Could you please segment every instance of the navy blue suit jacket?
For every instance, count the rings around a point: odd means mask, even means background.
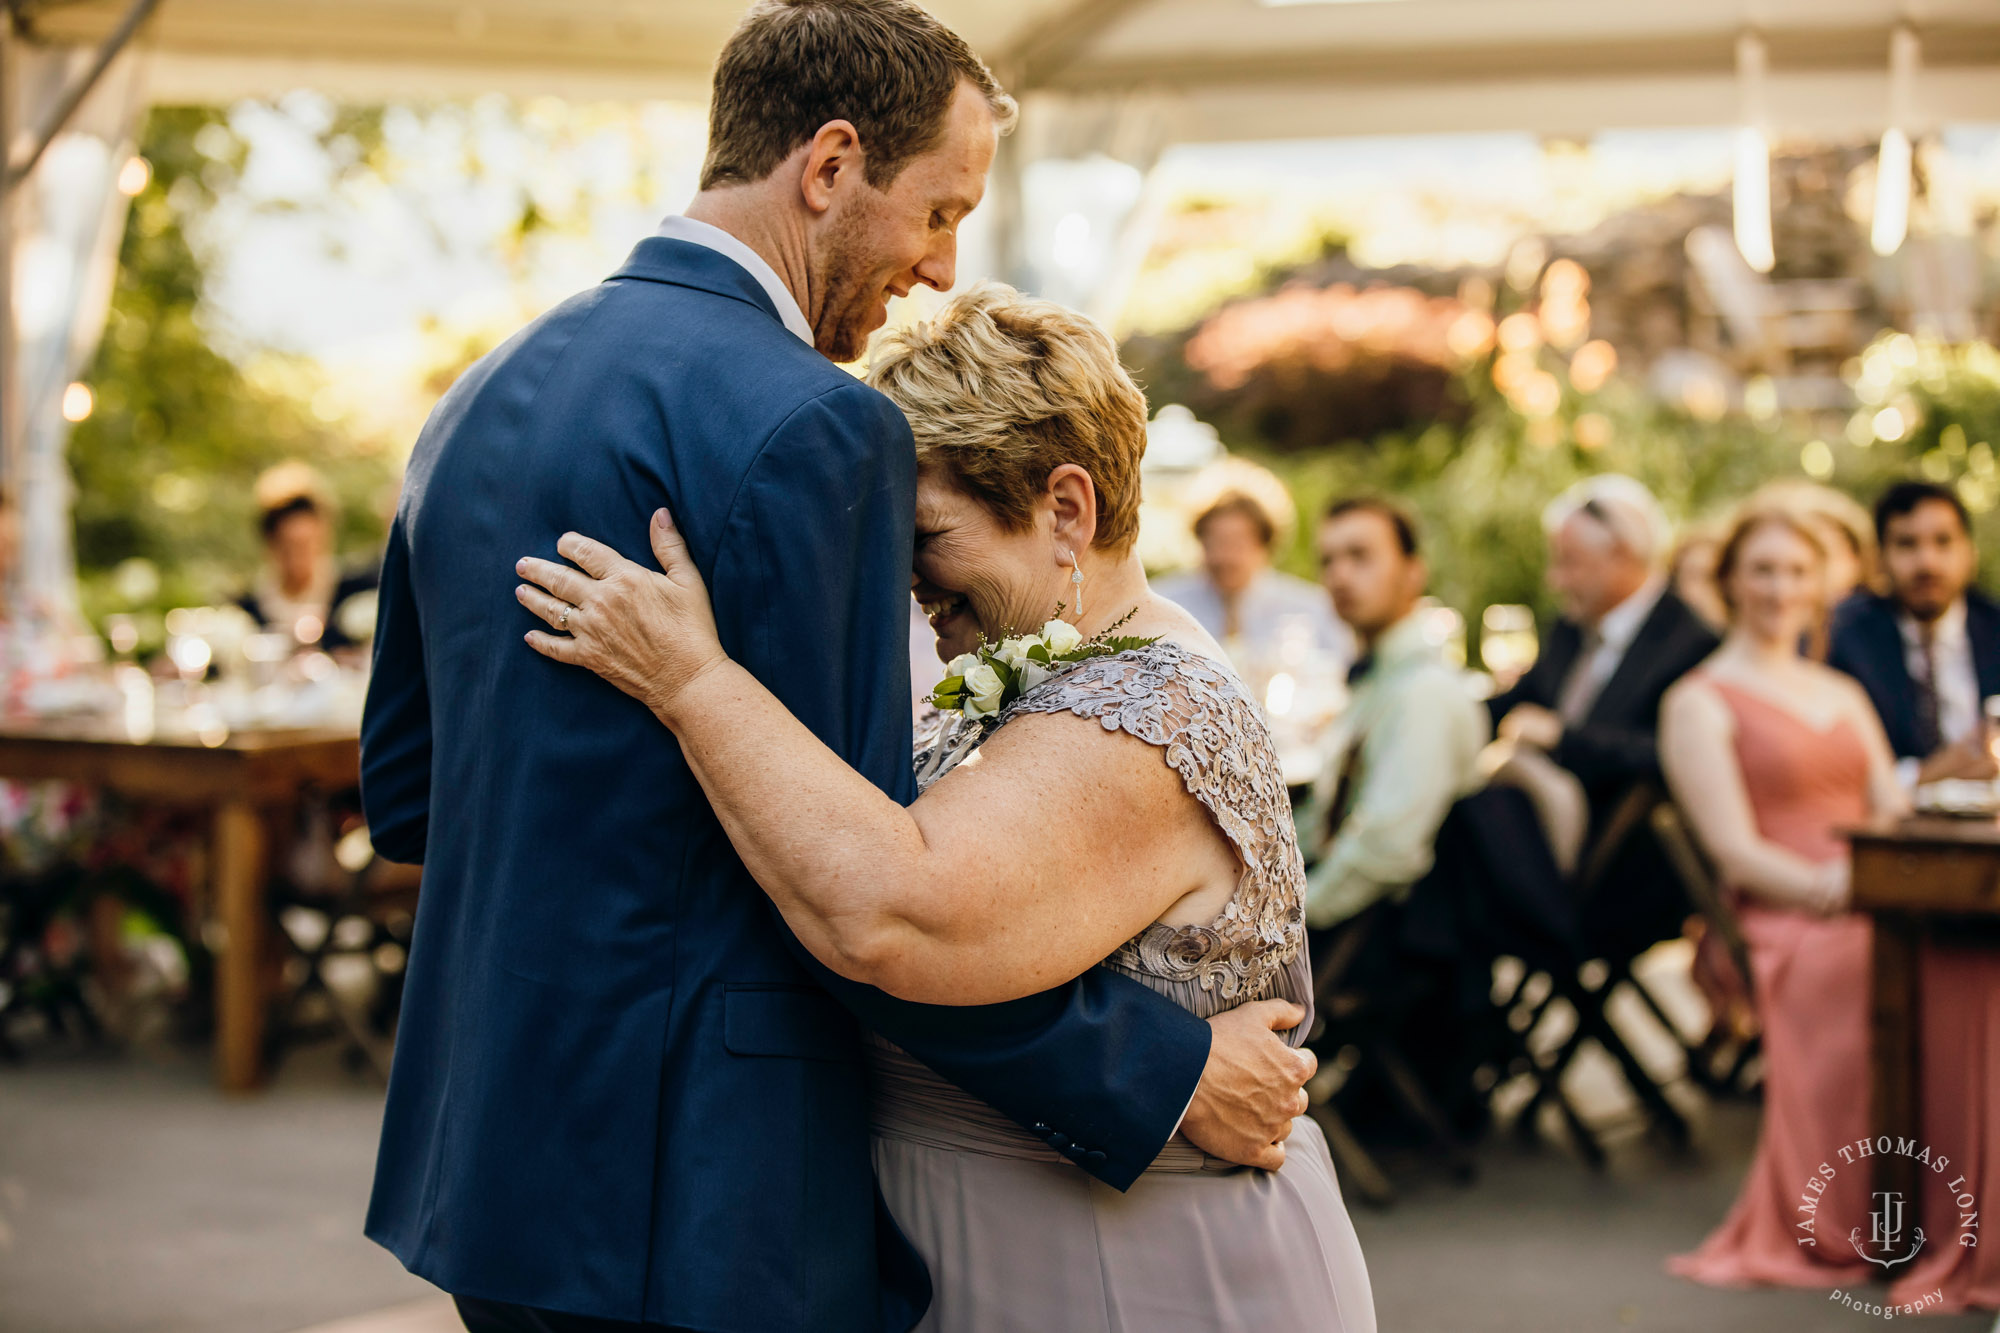
[[[540,658],[520,638],[535,622],[513,602],[513,562],[578,529],[645,561],[650,514],[668,504],[712,590],[723,646],[847,761],[900,801],[914,800],[906,634],[915,466],[909,427],[895,406],[788,334],[753,278],[729,259],[685,241],[647,238],[612,279],[554,309],[472,368],[438,404],[415,449],[384,564],[374,674],[363,731],[363,796],[377,851],[425,870],[367,1231],[414,1271],[451,1292],[578,1314],[747,1333],[906,1329],[930,1298],[923,1267],[881,1210],[871,1173],[857,1017],[1123,1189],[1171,1135],[1207,1059],[1208,1026],[1143,987],[1099,968],[1056,990],[998,1007],[917,1006],[835,977],[804,956],[736,857],[671,735],[642,706],[592,674]]]
[[[1911,677],[1894,601],[1864,589],[1852,595],[1834,611],[1830,629],[1829,664],[1855,678],[1868,694],[1882,722],[1893,751],[1898,758],[1928,758],[1920,742],[1915,686]],[[1976,589],[1967,591],[1967,638],[1971,646],[1981,698],[2000,694],[2000,606]]]

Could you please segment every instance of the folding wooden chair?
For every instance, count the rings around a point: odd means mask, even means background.
[[[279,1002],[266,1041],[266,1063],[273,1068],[288,1049],[331,1034],[340,1039],[348,1066],[369,1069],[385,1082],[389,1074],[407,950],[414,917],[417,871],[374,858],[371,850],[368,862],[315,892],[283,881],[273,886],[271,904],[278,923],[275,933],[293,953],[286,972],[294,981]],[[341,960],[361,960],[374,977],[374,996],[365,1009],[348,1001],[329,984],[328,968]],[[305,1021],[314,998],[326,1012],[327,1020],[316,1023]]]
[[[1642,1109],[1650,1128],[1677,1149],[1687,1146],[1691,1135],[1685,1118],[1666,1095],[1663,1086],[1641,1062],[1609,1016],[1608,1003],[1621,988],[1629,988],[1692,1059],[1692,1049],[1659,1002],[1631,970],[1631,958],[1611,957],[1592,958],[1576,969],[1553,968],[1546,971],[1546,992],[1523,1021],[1514,1020],[1537,1087],[1515,1122],[1522,1134],[1533,1134],[1541,1105],[1555,1103],[1581,1154],[1595,1167],[1606,1161],[1597,1133],[1586,1123],[1563,1092],[1561,1082],[1586,1040],[1594,1041],[1613,1060]],[[1608,890],[1608,872],[1665,797],[1654,783],[1640,781],[1627,792],[1581,859],[1570,890],[1579,905]],[[1558,997],[1568,1003],[1577,1018],[1574,1029],[1551,1057],[1537,1058],[1529,1047],[1530,1038]],[[1526,975],[1506,1007],[1513,1009],[1525,995],[1535,974]]]
[[[1653,832],[1707,928],[1721,942],[1748,995],[1755,996],[1749,947],[1739,920],[1712,867],[1677,808],[1670,802],[1661,802],[1650,814]],[[1746,1081],[1748,1072],[1761,1052],[1761,1035],[1753,1034],[1741,1042],[1726,1071],[1718,1072],[1712,1061],[1712,1052],[1704,1047],[1691,1051],[1689,1065],[1692,1076],[1712,1093],[1747,1092],[1755,1086],[1754,1080]]]
[[[1315,1010],[1321,1026],[1312,1044],[1331,1064],[1342,1051],[1353,1051],[1346,1073],[1367,1066],[1379,1075],[1393,1102],[1419,1127],[1457,1180],[1468,1181],[1477,1173],[1473,1155],[1399,1046],[1403,1016],[1412,999],[1413,971],[1400,967],[1391,969],[1398,980],[1385,983],[1357,976],[1357,964],[1370,948],[1394,947],[1389,938],[1396,925],[1396,906],[1382,901],[1333,929],[1333,938],[1315,961]],[[1387,1173],[1354,1135],[1331,1097],[1312,1108],[1338,1161],[1366,1201],[1381,1206],[1393,1201],[1396,1193]]]

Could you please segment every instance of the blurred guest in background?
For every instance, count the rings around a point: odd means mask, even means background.
[[[1266,470],[1233,458],[1217,466],[1191,487],[1198,506],[1192,528],[1203,552],[1201,569],[1158,580],[1155,591],[1185,608],[1224,646],[1240,669],[1254,670],[1257,664],[1294,663],[1307,656],[1320,655],[1332,670],[1343,670],[1353,657],[1352,636],[1336,618],[1324,588],[1272,568],[1273,558],[1295,522],[1295,509],[1283,483]]]
[[[1924,482],[1906,481],[1891,486],[1877,502],[1875,520],[1887,593],[1857,592],[1834,614],[1829,663],[1859,680],[1878,713],[1898,760],[1898,772],[1906,788],[1943,779],[1991,779],[1998,773],[1989,745],[1982,700],[2000,693],[2000,606],[1972,586],[1978,560],[1967,512],[1954,490]]]
[[[1687,527],[1675,544],[1668,562],[1668,586],[1710,628],[1719,631],[1726,625],[1727,612],[1715,583],[1715,570],[1724,534],[1718,527],[1708,524]]]
[[[1805,652],[1818,660],[1826,660],[1831,650],[1830,613],[1859,590],[1875,588],[1877,577],[1877,546],[1870,515],[1851,497],[1830,487],[1807,481],[1788,480],[1770,483],[1758,489],[1745,508],[1785,507],[1800,515],[1819,539],[1826,554],[1827,601],[1829,616],[1817,623],[1809,633]]]
[[[1301,846],[1311,862],[1305,918],[1314,930],[1333,926],[1387,897],[1401,898],[1431,868],[1433,841],[1451,803],[1478,784],[1477,760],[1489,737],[1489,724],[1460,671],[1448,665],[1427,635],[1421,604],[1428,576],[1414,521],[1402,509],[1383,499],[1359,498],[1335,502],[1320,525],[1318,538],[1326,584],[1341,620],[1356,632],[1363,652],[1350,671],[1352,699],[1340,722],[1333,760],[1300,814]]]
[[[1542,814],[1558,867],[1572,869],[1589,840],[1603,832],[1617,806],[1638,784],[1658,781],[1657,723],[1660,700],[1669,687],[1715,648],[1718,638],[1668,585],[1661,568],[1671,538],[1667,521],[1649,490],[1629,477],[1606,473],[1580,482],[1556,500],[1543,515],[1551,553],[1547,577],[1564,615],[1548,633],[1537,661],[1514,688],[1488,701],[1497,732],[1512,752],[1497,776],[1528,788]],[[1646,837],[1632,840],[1606,873],[1618,892],[1597,894],[1586,904],[1583,929],[1597,951],[1630,954],[1681,931],[1685,895]]]
[[[1843,492],[1814,482],[1787,480],[1763,485],[1750,499],[1747,508],[1785,507],[1802,515],[1825,549],[1829,609],[1839,606],[1858,589],[1874,587],[1877,579],[1877,541],[1871,516],[1860,504]]]
[[[302,649],[316,647],[330,653],[352,647],[372,623],[376,574],[372,571],[343,571],[335,560],[333,507],[315,475],[298,464],[271,469],[259,482],[260,527],[265,550],[264,568],[240,605],[267,630],[291,636]]]
[[[1843,1244],[1800,1245],[1798,1195],[1834,1146],[1868,1137],[1871,1117],[1863,1089],[1868,1081],[1870,922],[1847,911],[1849,862],[1840,830],[1905,808],[1890,749],[1869,700],[1852,680],[1801,655],[1800,643],[1824,610],[1827,560],[1816,525],[1793,507],[1750,508],[1736,523],[1718,559],[1718,581],[1731,611],[1731,629],[1720,651],[1667,692],[1661,718],[1661,755],[1671,790],[1734,900],[1748,944],[1766,1068],[1764,1124],[1760,1144],[1734,1208],[1696,1252],[1671,1260],[1671,1271],[1710,1284],[1836,1285],[1868,1271],[1866,1262]],[[1868,1215],[1869,1174],[1858,1170],[1838,1172],[1818,1201],[1818,1213],[1835,1239]]]

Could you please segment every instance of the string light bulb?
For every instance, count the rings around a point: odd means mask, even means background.
[[[1893,255],[1906,239],[1912,192],[1912,148],[1906,127],[1911,120],[1914,85],[1920,58],[1920,45],[1913,28],[1902,24],[1893,31],[1890,44],[1889,96],[1889,122],[1878,151],[1875,198],[1870,235],[1871,248],[1880,256]]]
[[[1775,264],[1770,191],[1770,146],[1765,130],[1764,86],[1768,60],[1764,38],[1752,30],[1739,35],[1736,54],[1744,124],[1736,132],[1732,202],[1734,242],[1746,263],[1758,273],[1769,273]]]

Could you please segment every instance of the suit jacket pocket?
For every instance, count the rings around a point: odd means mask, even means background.
[[[842,1061],[854,1059],[855,1023],[845,1010],[824,991],[816,987],[749,983],[724,985],[724,1043],[727,1050],[735,1055]]]

